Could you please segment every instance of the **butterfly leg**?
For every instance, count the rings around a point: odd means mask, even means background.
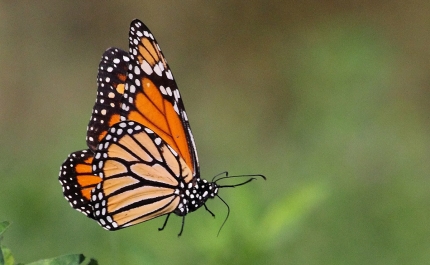
[[[180,237],[183,231],[184,227],[185,219],[185,215],[181,218],[183,218],[182,221],[181,229],[178,235],[178,237]]]
[[[207,212],[208,211],[215,219],[215,214],[207,208],[206,204],[203,204]]]
[[[164,229],[167,224],[168,220],[170,216],[170,212],[167,216],[163,225],[161,228],[158,228],[159,231],[165,230]]]

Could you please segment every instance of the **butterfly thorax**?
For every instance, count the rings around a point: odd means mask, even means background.
[[[209,198],[213,198],[217,195],[218,187],[215,183],[206,181],[205,179],[198,178],[192,182],[188,183],[181,182],[179,187],[177,193],[180,197],[180,202],[174,213],[180,216],[184,216],[188,213],[196,210],[203,205],[204,205]]]

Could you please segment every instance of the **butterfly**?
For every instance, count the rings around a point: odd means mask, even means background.
[[[220,188],[241,186],[259,177],[265,178],[262,174],[250,175],[230,176],[225,172],[214,177],[211,182],[200,178],[198,156],[193,136],[181,96],[170,68],[158,44],[150,30],[138,19],[131,22],[129,34],[129,52],[116,48],[110,48],[104,52],[98,70],[97,83],[98,87],[96,100],[87,129],[87,149],[71,153],[61,166],[59,176],[64,196],[72,207],[98,222],[106,230],[116,230],[140,223],[164,215],[168,215],[160,231],[166,226],[169,216],[173,213],[182,217],[181,236],[184,226],[185,215],[202,207],[214,215],[206,206],[206,201],[217,196],[225,203],[218,194]],[[248,176],[246,181],[233,185],[218,185],[217,181],[227,178]]]

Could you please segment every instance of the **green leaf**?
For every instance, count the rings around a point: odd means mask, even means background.
[[[12,255],[12,253],[10,249],[5,247],[1,247],[1,251],[3,256],[2,258],[3,258],[4,265],[14,265],[15,263],[15,261]],[[2,264],[1,262],[0,260],[0,264]]]
[[[86,265],[98,265],[98,262],[94,259],[90,259],[90,262]]]
[[[2,221],[1,223],[0,221],[0,237],[1,237],[4,231],[10,226],[10,222],[6,221]]]
[[[0,245],[0,265],[4,265],[5,263],[4,257],[3,254],[3,249]]]
[[[91,265],[96,265],[98,264],[96,260],[92,259],[91,258],[88,262],[84,262],[86,257],[82,254],[68,254],[70,255],[66,255],[54,258],[42,260],[26,264],[27,265],[80,265],[84,264]]]
[[[13,265],[14,263],[14,259],[9,249],[0,245],[0,265]],[[1,223],[0,221],[0,242],[1,244],[2,236],[3,232],[9,227],[10,223],[11,222],[6,221],[2,221]]]

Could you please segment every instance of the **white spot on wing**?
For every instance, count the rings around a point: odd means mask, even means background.
[[[136,91],[136,87],[134,85],[130,85],[130,91],[131,93],[135,93]]]
[[[165,95],[167,94],[166,89],[165,90],[164,86],[160,86],[159,88],[162,94]]]
[[[172,92],[169,86],[168,88],[167,86],[166,91],[169,96],[172,96]]]
[[[179,110],[177,105],[175,101],[173,108],[174,107],[175,112],[179,115]]]
[[[174,95],[176,100],[178,100],[180,97],[179,90],[177,89],[176,88],[173,92]]]
[[[159,76],[163,75],[162,74],[162,72],[159,66],[157,65],[155,65],[154,68],[154,72]]]
[[[166,70],[166,75],[168,79],[173,80],[173,77],[171,72],[170,69],[167,71]]]
[[[143,61],[141,65],[142,70],[148,75],[150,75],[154,72],[153,71],[151,67],[147,61]]]
[[[136,75],[140,75],[140,70],[138,66],[135,66],[134,71],[134,72]]]

